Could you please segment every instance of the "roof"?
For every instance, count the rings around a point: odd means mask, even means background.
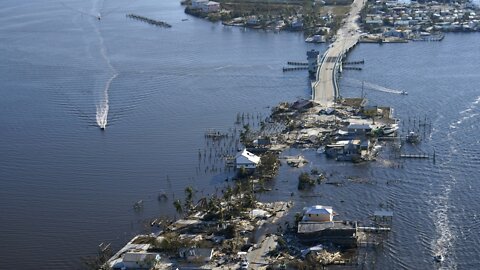
[[[245,161],[247,161],[251,163],[258,164],[260,161],[260,157],[250,152],[245,149],[241,152],[237,153],[237,154],[235,157],[238,163],[238,160],[243,158],[247,160],[242,160],[244,161],[241,163],[245,163]]]
[[[368,124],[350,124],[348,127],[348,129],[371,129],[371,126]]]
[[[305,214],[317,214],[329,215],[333,214],[333,210],[331,206],[330,206],[314,205],[316,206],[306,207],[304,209]]]
[[[340,221],[318,222],[308,222],[302,221],[298,223],[298,233],[313,233],[325,230],[355,230],[355,227],[356,229],[355,223],[351,222]]]
[[[213,248],[188,248],[180,251],[181,255],[183,252],[184,256],[194,257],[211,258],[213,254]]]
[[[250,211],[251,216],[256,217],[268,217],[269,215],[270,214],[266,211],[261,209],[254,209]]]
[[[298,233],[305,233],[321,231],[329,228],[333,228],[335,225],[336,224],[332,221],[328,222],[303,222],[303,221],[298,223]]]
[[[156,253],[135,252],[134,252],[127,252],[129,253],[125,253],[123,257],[123,262],[140,262],[154,260],[160,260],[160,255]]]

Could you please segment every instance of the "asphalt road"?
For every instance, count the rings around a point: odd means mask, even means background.
[[[358,41],[360,34],[357,30],[359,30],[359,26],[356,22],[359,17],[359,14],[365,3],[364,0],[355,0],[352,4],[350,13],[348,15],[342,22],[342,27],[337,32],[335,42],[331,44],[327,51],[323,62],[319,66],[317,73],[317,80],[313,85],[313,100],[316,102],[325,106],[332,106],[336,96],[334,81],[338,68],[337,67],[337,63],[347,50],[354,46]]]

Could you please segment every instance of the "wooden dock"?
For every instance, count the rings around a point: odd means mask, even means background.
[[[298,62],[294,62],[290,61],[286,63],[289,65],[304,66],[308,66],[308,63]]]
[[[439,34],[437,34],[429,36],[418,36],[412,39],[412,41],[419,41],[436,42],[444,40],[445,34],[441,33]]]
[[[297,67],[283,67],[283,72],[293,71],[302,70],[306,70],[309,68],[305,66],[299,66]]]
[[[408,158],[423,159],[427,159],[431,157],[427,154],[401,154],[400,157],[403,158]]]
[[[365,61],[363,60],[359,60],[361,61],[343,61],[342,63],[345,65],[353,65],[360,64],[364,64]]]
[[[363,69],[359,67],[344,67],[341,69],[346,70],[357,70],[361,71]]]

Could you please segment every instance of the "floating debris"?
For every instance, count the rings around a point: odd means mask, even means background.
[[[143,200],[141,200],[137,201],[136,203],[134,203],[133,207],[136,211],[137,210],[143,209],[144,204]]]
[[[309,162],[302,156],[298,156],[296,157],[286,157],[286,161],[288,165],[292,167],[296,167],[298,168],[302,167]]]

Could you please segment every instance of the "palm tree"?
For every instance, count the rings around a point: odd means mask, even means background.
[[[229,200],[230,201],[233,194],[233,191],[231,187],[229,186],[228,186],[223,193],[224,197],[225,200]]]
[[[192,187],[190,186],[189,186],[185,188],[185,196],[186,194],[185,200],[185,204],[186,208],[187,208],[191,209],[193,204],[193,199],[194,191]]]
[[[207,210],[208,208],[208,199],[206,197],[202,197],[201,200],[200,198],[197,204],[198,207],[203,210]]]
[[[183,212],[183,208],[181,203],[179,199],[178,199],[174,201],[173,204],[177,212],[177,213],[182,214]]]

